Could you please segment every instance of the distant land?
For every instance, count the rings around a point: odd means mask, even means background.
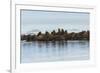
[[[24,40],[28,42],[35,41],[61,41],[74,40],[89,40],[90,38],[89,39],[90,31],[89,30],[85,31],[77,32],[69,32],[71,33],[67,32],[67,30],[62,29],[58,28],[58,31],[52,30],[52,32],[45,31],[45,33],[42,33],[41,31],[36,34],[21,34],[21,41],[25,41]],[[32,32],[31,31],[31,33],[32,33]]]

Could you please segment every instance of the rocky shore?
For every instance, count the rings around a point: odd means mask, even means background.
[[[21,35],[21,40],[23,41],[24,40],[28,42],[33,41],[61,41],[74,40],[89,40],[89,38],[90,32],[88,31],[83,31],[79,32],[75,33],[77,32],[72,32],[68,33],[67,30],[62,29],[58,29],[57,33],[54,29],[52,32],[50,32],[46,31],[45,33],[39,32],[37,33],[39,34],[32,34],[34,35],[30,34],[24,35],[26,34]]]

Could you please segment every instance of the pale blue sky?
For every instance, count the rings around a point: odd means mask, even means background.
[[[21,10],[21,33],[24,33],[37,32],[41,31],[44,32],[47,30],[47,31],[51,31],[55,29],[56,31],[58,28],[62,28],[69,31],[69,32],[72,31],[76,31],[74,32],[85,30],[89,30],[89,13],[72,12],[61,12],[45,11],[36,11],[32,10],[34,11],[30,10]]]

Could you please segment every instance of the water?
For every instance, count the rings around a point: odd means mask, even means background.
[[[58,61],[65,61],[80,60],[88,60],[89,58],[89,42],[87,41],[64,41],[48,42],[43,42],[36,41],[32,42],[21,42],[21,63],[30,63],[39,62],[43,62]]]

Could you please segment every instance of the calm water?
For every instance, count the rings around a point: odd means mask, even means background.
[[[57,41],[55,42],[21,42],[21,63],[28,63],[37,62],[41,62],[56,61],[64,61],[79,60],[85,60],[89,59],[89,42],[87,41]]]

